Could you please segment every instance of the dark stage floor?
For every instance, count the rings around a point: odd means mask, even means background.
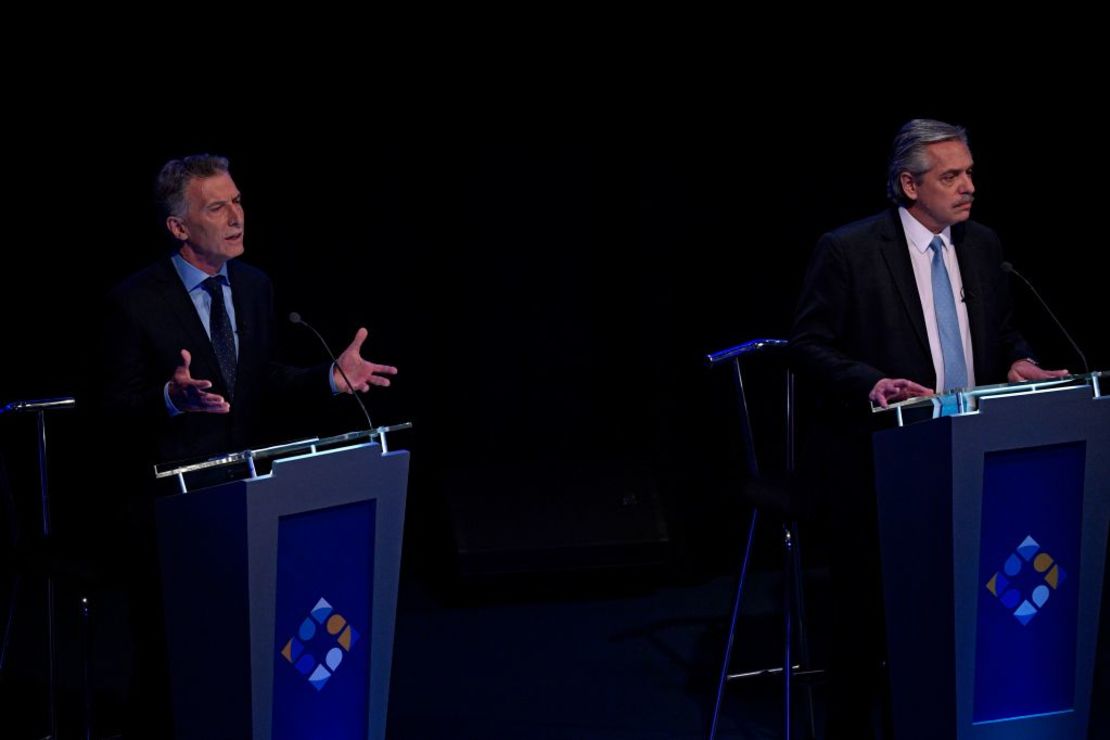
[[[477,586],[445,588],[405,568],[400,592],[387,737],[398,739],[455,738],[700,738],[706,736],[734,579],[726,575],[698,577],[658,572],[524,577]],[[7,740],[37,739],[45,736],[44,639],[41,591],[25,590],[15,624],[8,668],[0,685],[0,738]],[[94,739],[118,735],[127,680],[127,644],[121,594],[106,592],[98,596],[89,633],[91,637]],[[754,572],[738,637],[735,670],[774,666],[781,648],[781,578],[771,567]],[[774,677],[729,684],[719,736],[723,738],[782,738],[782,685]],[[79,625],[71,588],[59,585],[59,661],[61,669],[61,737],[79,737],[82,718]],[[821,629],[828,601],[828,578],[820,566],[806,571],[814,662],[821,665],[826,646]],[[825,688],[818,678],[811,683],[818,729],[824,713]],[[806,723],[806,690],[795,693],[796,738]],[[1090,737],[1108,737],[1096,725]]]
[[[388,734],[390,738],[692,738],[705,737],[734,580],[726,575],[690,582],[673,576],[611,573],[602,575],[523,578],[475,588],[444,590],[416,576],[403,578],[394,655]],[[27,589],[21,598],[3,690],[0,737],[13,740],[45,736],[44,641],[40,593]],[[108,738],[118,734],[127,675],[127,644],[121,594],[101,593],[91,622],[94,738]],[[777,679],[758,679],[729,687],[720,736],[736,738],[781,738],[781,692]],[[781,643],[776,574],[755,576],[738,645],[737,667],[773,666]],[[82,711],[77,613],[71,609],[59,611],[59,661],[61,669],[60,728],[63,737],[80,737]],[[812,590],[819,611],[823,578],[816,573]],[[59,607],[73,596],[64,584],[59,587]],[[804,692],[797,693],[796,706],[803,721]],[[814,688],[820,717],[822,688]],[[820,632],[814,636],[820,653]]]

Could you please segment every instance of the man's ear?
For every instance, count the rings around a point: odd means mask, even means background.
[[[916,182],[914,178],[909,172],[903,171],[899,176],[899,180],[900,186],[905,197],[912,201],[916,201],[918,197]]]
[[[166,218],[166,227],[175,238],[185,242],[188,238],[188,232],[183,222],[179,217],[171,215]]]

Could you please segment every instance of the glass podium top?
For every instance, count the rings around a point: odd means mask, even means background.
[[[985,398],[1045,392],[1078,387],[1090,387],[1093,397],[1101,397],[1101,384],[1110,381],[1110,371],[1097,371],[1048,380],[1032,381],[981,386],[951,391],[931,396],[917,397],[890,404],[885,408],[872,403],[872,413],[881,414],[893,413],[897,418],[897,426],[904,426],[905,412],[912,411],[914,419],[933,418],[978,412],[980,399]]]
[[[409,429],[413,426],[410,421],[398,424],[385,426],[321,438],[317,437],[302,439],[271,446],[228,453],[200,460],[171,462],[154,466],[155,477],[159,479],[177,477],[182,491],[186,491],[184,475],[203,471],[243,469],[243,477],[257,477],[260,465],[267,469],[278,459],[345,447],[375,441],[381,443],[383,455],[388,452],[386,433]]]

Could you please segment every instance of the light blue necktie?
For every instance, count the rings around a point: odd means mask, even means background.
[[[943,257],[944,244],[940,236],[935,236],[929,246],[933,251],[931,274],[934,309],[944,365],[944,391],[961,388],[967,386],[967,370],[952,287]]]

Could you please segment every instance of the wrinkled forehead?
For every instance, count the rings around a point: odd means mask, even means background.
[[[973,163],[971,152],[965,143],[958,139],[951,139],[926,145],[925,152],[928,167],[927,171],[956,169],[961,170],[970,168]]]
[[[206,207],[212,204],[227,201],[231,201],[239,197],[240,193],[229,173],[223,172],[209,177],[194,177],[188,183],[185,190],[185,195],[190,205],[200,208]]]

